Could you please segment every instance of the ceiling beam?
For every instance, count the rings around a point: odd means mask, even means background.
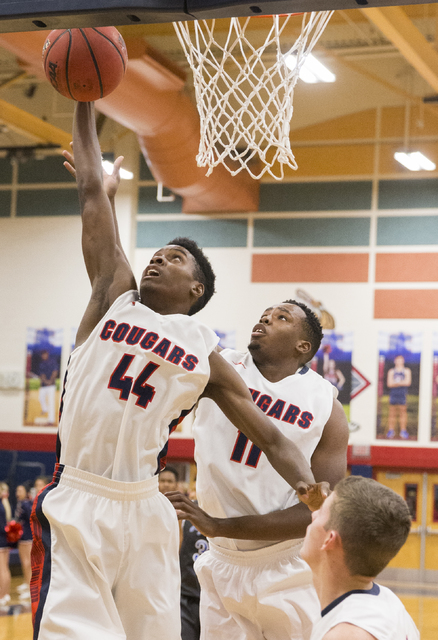
[[[360,9],[363,13],[394,45],[430,86],[438,93],[438,53],[408,17],[401,7],[392,7]]]
[[[15,106],[5,101],[0,99],[0,122],[6,125],[18,133],[31,139],[38,143],[60,145],[61,149],[69,149],[69,145],[71,140],[71,134],[66,132]]]

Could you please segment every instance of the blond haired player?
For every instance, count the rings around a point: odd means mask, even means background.
[[[321,604],[322,614],[312,633],[311,640],[419,640],[419,632],[400,600],[387,588],[376,583],[375,578],[396,554],[405,542],[410,530],[411,520],[406,502],[392,490],[372,480],[356,476],[350,476],[340,482],[321,508],[313,513],[312,522],[308,527],[301,554],[311,567],[315,586]]]
[[[319,617],[319,604],[312,582],[310,569],[299,556],[302,540],[312,515],[305,504],[300,504],[296,493],[272,468],[258,447],[234,427],[217,406],[207,399],[200,399],[194,426],[197,465],[197,494],[201,510],[178,494],[167,494],[178,510],[209,538],[210,548],[194,563],[201,587],[201,640],[300,640],[309,638],[313,621]],[[230,363],[249,388],[255,404],[262,409],[278,431],[297,445],[311,466],[316,479],[326,479],[333,485],[345,475],[348,434],[347,420],[341,404],[334,398],[337,389],[306,365],[318,349],[322,336],[321,325],[313,312],[304,304],[289,300],[266,309],[252,331],[248,351],[243,353],[228,349],[221,351],[221,356]]]
[[[67,366],[62,397],[58,444],[58,463],[52,483],[39,493],[32,514],[34,541],[31,591],[34,617],[34,640],[84,640],[178,640],[180,636],[179,602],[178,525],[173,507],[159,491],[157,475],[165,459],[169,434],[191,409],[202,391],[216,401],[233,422],[261,447],[288,482],[311,484],[315,481],[304,456],[273,428],[269,420],[255,407],[241,379],[214,350],[218,339],[210,329],[190,317],[206,304],[214,291],[214,276],[210,264],[194,241],[179,238],[157,251],[142,274],[139,290],[119,239],[113,205],[104,187],[93,103],[77,103],[73,135],[76,172],[82,220],[82,249],[92,289],[91,297],[79,327],[75,347]]]

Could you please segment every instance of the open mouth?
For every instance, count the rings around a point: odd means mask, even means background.
[[[259,324],[254,327],[251,335],[254,337],[255,336],[265,335],[265,330],[263,326]]]
[[[148,268],[145,273],[144,278],[151,277],[159,277],[160,275],[159,271],[155,268]]]

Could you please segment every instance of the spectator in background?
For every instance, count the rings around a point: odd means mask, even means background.
[[[177,471],[174,467],[167,465],[164,470],[159,473],[159,479],[158,477],[159,485],[159,491],[164,494],[168,492],[177,490],[177,486],[179,475]]]
[[[23,533],[18,543],[18,550],[24,581],[17,589],[20,600],[30,600],[31,560],[32,534],[30,523],[30,517],[32,509],[32,501],[30,498],[28,488],[22,484],[16,487],[16,495],[17,503],[15,511],[15,520],[22,525]]]
[[[9,500],[9,487],[5,482],[1,482],[0,485],[0,607],[7,606],[10,601],[10,592],[11,576],[9,568],[9,549],[5,527],[10,522],[12,515]]]
[[[205,536],[199,532],[195,526],[187,519],[182,522],[182,540],[180,550],[181,592],[181,640],[199,640],[200,636],[200,620],[199,615],[200,593],[200,586],[193,565],[197,558],[209,548],[208,542]],[[192,491],[189,495],[190,499],[196,503],[196,492]]]
[[[30,491],[30,498],[33,500],[40,491],[48,484],[49,480],[46,476],[39,476],[34,480],[34,485]]]

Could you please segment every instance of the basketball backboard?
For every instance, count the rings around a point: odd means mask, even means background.
[[[279,14],[336,9],[342,10],[372,7],[380,7],[393,5],[424,4],[424,0],[268,0],[250,2],[243,0],[57,0],[1,0],[0,5],[0,32],[28,31],[32,30],[100,26],[159,23],[185,20]]]

